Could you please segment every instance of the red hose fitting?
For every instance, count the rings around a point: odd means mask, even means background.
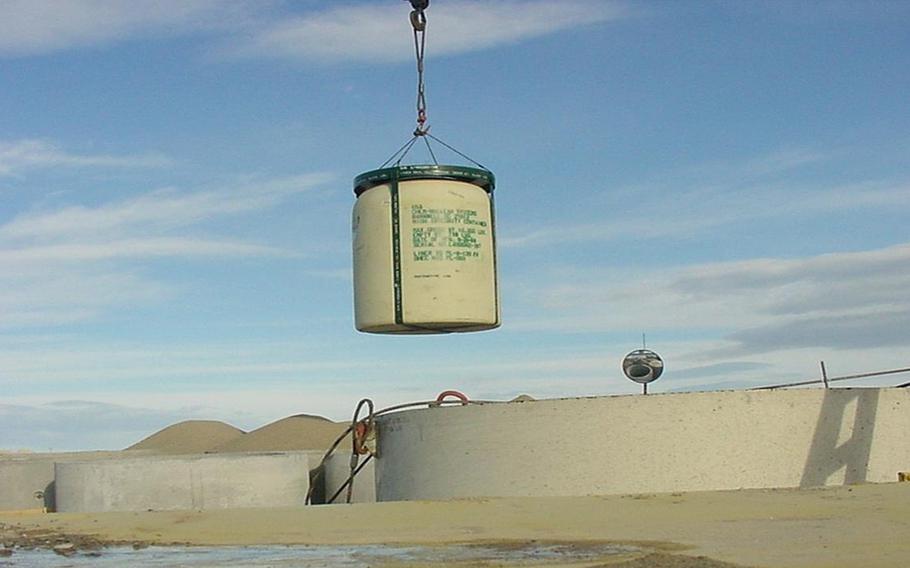
[[[460,400],[463,405],[467,405],[469,401],[468,397],[462,393],[458,391],[452,390],[446,390],[439,394],[436,399],[436,403],[443,403],[447,397],[454,397]]]

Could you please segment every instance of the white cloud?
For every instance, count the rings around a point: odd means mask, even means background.
[[[823,153],[809,148],[792,147],[780,149],[744,160],[738,163],[719,162],[698,165],[683,169],[682,175],[687,178],[706,179],[718,181],[737,180],[736,185],[753,182],[757,179],[764,179],[780,174],[788,173],[805,166],[826,162],[831,157]]]
[[[831,185],[799,183],[781,180],[780,174],[820,161],[821,155],[806,151],[790,151],[757,158],[733,165],[708,165],[662,176],[672,181],[657,181],[628,188],[605,191],[611,200],[609,204],[588,205],[599,217],[589,222],[573,220],[535,228],[500,227],[498,242],[502,247],[513,248],[583,242],[603,242],[634,239],[641,240],[675,237],[690,238],[711,230],[757,220],[788,218],[803,220],[826,213],[870,209],[910,209],[910,181],[870,181]]]
[[[843,313],[835,315],[790,318],[770,322],[764,325],[735,332],[729,336],[736,344],[717,351],[718,356],[746,353],[751,354],[798,348],[826,348],[856,350],[878,347],[905,348],[910,341],[910,307],[856,313]],[[910,358],[906,358],[904,364],[910,364]]]
[[[77,348],[72,347],[75,338],[50,347],[43,345],[6,350],[0,347],[0,366],[7,372],[7,377],[0,377],[0,385],[8,385],[27,380],[32,384],[95,381],[141,382],[148,380],[159,385],[169,381],[219,382],[229,378],[241,379],[238,384],[247,384],[248,380],[278,380],[295,381],[303,376],[327,373],[334,377],[376,367],[373,361],[344,358],[326,360],[319,357],[322,351],[303,342],[288,344],[275,343],[263,344],[202,344],[189,348],[165,346],[110,343],[103,347],[85,345]]]
[[[527,329],[547,329],[574,332],[595,330],[632,333],[638,331],[672,331],[686,334],[709,333],[727,336],[727,343],[713,347],[710,356],[740,357],[798,348],[841,350],[860,349],[875,346],[898,346],[910,344],[910,300],[905,291],[910,288],[910,243],[881,249],[859,252],[828,254],[798,259],[757,259],[737,262],[704,264],[675,269],[608,275],[602,269],[563,271],[553,282],[538,289],[526,291],[528,304],[536,306],[540,316],[512,324]]]
[[[59,400],[37,404],[0,404],[0,450],[32,449],[42,451],[63,451],[97,449],[120,450],[170,424],[182,420],[187,416],[203,419],[210,418],[214,412],[208,407],[187,405],[174,409],[140,408],[131,405],[79,400]]]
[[[276,22],[253,33],[248,41],[230,49],[237,54],[321,61],[337,61],[350,60],[376,62],[404,61],[413,58],[413,45],[407,7],[400,2],[386,2],[347,5]],[[473,0],[451,0],[433,4],[428,11],[428,48],[434,56],[475,51],[628,16],[628,11],[621,3],[587,0],[503,0],[496,2]]]
[[[280,4],[273,1],[185,0],[7,0],[0,4],[0,57],[36,55],[68,49],[108,45],[137,38],[197,34],[218,34],[223,37],[224,51],[237,55],[275,57],[314,61],[401,61],[413,57],[407,6],[395,1],[352,3],[319,11],[301,12],[299,7],[282,11],[274,8]],[[434,4],[427,13],[433,53],[437,55],[475,51],[628,16],[629,10],[624,4],[603,0],[503,0],[495,3],[476,0],[451,0]]]
[[[41,241],[60,238],[108,237],[125,231],[130,234],[155,232],[192,225],[209,219],[269,208],[292,195],[310,190],[333,179],[327,174],[309,174],[250,182],[236,188],[227,188],[215,191],[183,192],[173,189],[156,190],[128,199],[95,207],[73,206],[50,212],[33,212],[20,215],[0,227],[0,241],[27,238]]]
[[[169,296],[168,291],[160,284],[147,281],[135,274],[105,270],[88,270],[83,267],[56,268],[52,271],[40,270],[24,270],[20,267],[0,274],[0,329],[42,325],[58,325],[69,324],[90,319],[105,309],[129,305],[135,302],[146,302],[159,300]],[[9,268],[8,264],[0,257],[0,265]]]
[[[77,243],[27,247],[8,250],[0,249],[0,264],[7,266],[14,264],[52,261],[60,263],[81,263],[87,261],[97,261],[121,258],[181,257],[262,256],[294,256],[290,252],[279,248],[227,240],[212,240],[188,238],[159,238],[124,239],[109,243]]]
[[[756,291],[781,290],[782,294],[764,296],[758,304],[763,311],[774,314],[803,313],[844,309],[848,306],[860,301],[862,305],[879,305],[905,301],[901,292],[905,280],[910,278],[910,244],[902,244],[882,249],[858,252],[833,253],[800,259],[760,259],[705,265],[685,269],[672,286],[692,298],[713,298],[719,294],[740,293],[752,293]]]
[[[0,4],[0,56],[25,56],[90,46],[102,46],[138,38],[196,34],[221,34],[225,39],[226,51],[239,55],[289,58],[308,61],[401,61],[413,57],[407,6],[392,0],[351,4],[306,13],[272,10],[276,3],[270,1],[186,0],[7,0]],[[431,45],[435,55],[474,51],[628,16],[628,9],[619,3],[602,0],[503,0],[495,3],[476,0],[453,0],[434,4],[428,12]]]
[[[16,56],[46,53],[76,47],[103,45],[147,35],[173,35],[228,26],[243,20],[251,3],[222,0],[4,0],[0,5],[0,55]]]
[[[45,140],[26,139],[13,141],[0,141],[0,175],[15,175],[27,170],[58,167],[76,167],[137,168],[160,167],[171,165],[173,160],[159,154],[116,156],[97,154],[76,154],[65,151],[55,144]]]
[[[178,258],[186,260],[249,257],[291,257],[302,253],[270,245],[217,235],[200,235],[200,226],[207,221],[266,210],[299,193],[312,190],[331,178],[323,173],[243,183],[238,187],[184,193],[173,189],[155,191],[95,206],[74,206],[21,214],[0,227],[0,329],[69,324],[95,319],[113,310],[163,301],[174,295],[174,284],[148,279],[149,262],[163,258]]]

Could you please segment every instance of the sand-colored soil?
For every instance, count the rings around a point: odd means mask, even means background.
[[[126,449],[127,451],[136,450],[142,450],[170,454],[193,454],[209,452],[215,448],[226,444],[244,435],[243,431],[224,422],[207,420],[188,420],[171,425],[151,435]]]
[[[625,568],[722,566],[704,559],[691,560],[699,556],[743,566],[786,568],[857,567],[905,568],[910,562],[910,482],[807,490],[755,490],[657,495],[483,499],[442,502],[410,502],[304,507],[284,509],[130,513],[0,515],[9,535],[40,531],[94,536],[106,541],[155,543],[226,544],[326,544],[499,542],[504,544],[532,540],[581,542],[650,542],[636,558],[623,558]]]
[[[301,414],[288,417],[266,425],[247,433],[224,422],[205,420],[189,420],[169,426],[151,435],[126,449],[126,451],[140,450],[168,454],[186,454],[277,451],[326,450],[347,427],[347,423],[336,423],[319,416]]]
[[[289,451],[306,450],[326,450],[348,426],[348,424],[334,422],[318,416],[301,414],[285,418],[244,434],[214,448],[215,452]]]

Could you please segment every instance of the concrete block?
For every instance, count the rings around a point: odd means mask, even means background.
[[[42,509],[50,511],[55,510],[55,493],[54,474],[56,462],[113,459],[122,454],[115,451],[97,451],[89,452],[0,454],[0,511]]]
[[[58,512],[144,511],[149,510],[195,510],[267,507],[290,507],[303,505],[309,485],[309,460],[306,452],[271,452],[267,453],[210,454],[187,456],[153,456],[102,461],[65,462],[56,464],[56,503]]]
[[[53,460],[11,460],[5,459],[0,462],[0,511],[43,509],[53,510],[54,505],[53,493],[54,465]]]

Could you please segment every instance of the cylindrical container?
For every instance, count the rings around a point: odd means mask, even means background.
[[[410,165],[369,171],[355,178],[354,189],[357,199],[353,212],[353,264],[355,323],[357,329],[364,332],[405,334],[480,331],[499,327],[500,320],[496,266],[493,194],[495,179],[490,171],[460,166],[434,165]]]

